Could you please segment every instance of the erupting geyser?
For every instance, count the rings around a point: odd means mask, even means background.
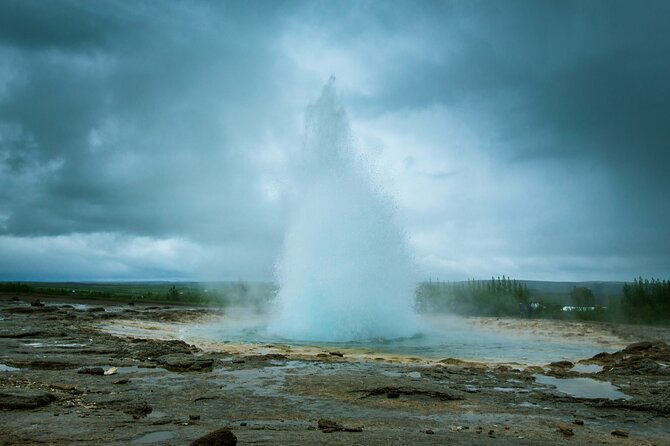
[[[403,234],[395,224],[393,204],[374,184],[366,169],[353,153],[346,115],[337,98],[332,77],[317,101],[307,108],[304,147],[298,160],[293,163],[297,192],[282,255],[277,265],[277,277],[280,287],[276,302],[276,316],[269,329],[276,335],[294,340],[311,341],[344,341],[383,338],[389,339],[410,336],[416,333],[416,317],[413,309],[415,284]]]

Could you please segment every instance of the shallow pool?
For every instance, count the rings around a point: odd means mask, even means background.
[[[530,325],[524,321],[500,324],[500,320],[481,318],[423,318],[422,330],[413,336],[393,339],[376,338],[345,342],[311,342],[307,340],[286,339],[273,335],[268,329],[267,321],[261,316],[241,317],[237,315],[216,322],[181,328],[181,337],[187,340],[225,343],[278,344],[294,347],[314,347],[329,350],[338,350],[369,355],[382,354],[427,358],[453,358],[489,362],[529,364],[546,364],[553,361],[562,360],[574,361],[590,357],[602,351],[613,352],[622,347],[608,338],[606,343],[602,336],[574,334],[582,326],[557,324],[553,321],[534,321]],[[564,335],[561,330],[571,330],[570,335]]]

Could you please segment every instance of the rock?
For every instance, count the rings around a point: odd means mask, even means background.
[[[247,426],[248,423],[246,422],[240,422],[240,426],[243,427]]]
[[[566,425],[559,425],[558,430],[565,436],[573,436],[574,434],[573,429],[570,427]]]
[[[617,429],[613,431],[612,430],[611,435],[618,437],[625,438],[629,437],[629,435],[627,431],[622,429]]]
[[[361,427],[346,427],[342,430],[344,430],[344,432],[363,432],[363,428]]]
[[[112,384],[126,384],[130,381],[129,380],[128,378],[122,378],[112,382],[114,383]]]
[[[118,369],[117,367],[110,367],[108,370],[104,371],[104,375],[106,375],[107,376],[116,374]]]
[[[593,356],[591,359],[596,360],[607,360],[612,356],[614,356],[610,353],[606,352],[600,352]]]
[[[324,431],[329,429],[333,429],[333,431],[337,431],[345,429],[342,425],[335,421],[322,418],[318,420],[317,424],[318,428]]]
[[[573,422],[573,424],[577,425],[582,426],[584,425],[584,421],[580,419],[575,419]]]
[[[232,446],[236,445],[237,441],[237,437],[233,434],[229,427],[225,427],[218,430],[209,433],[193,441],[189,446]]]
[[[104,369],[101,367],[83,367],[76,372],[79,374],[102,375],[106,374],[105,373]]]
[[[142,400],[121,399],[111,400],[98,403],[100,407],[106,407],[110,409],[121,411],[127,414],[132,415],[134,419],[136,419],[144,417],[152,412],[152,406],[146,401]]]
[[[173,371],[211,371],[215,360],[208,358],[202,358],[189,354],[179,354],[170,354],[161,356],[157,358],[157,362],[163,366],[168,370]]]
[[[31,301],[30,304],[33,307],[43,307],[46,305],[43,303],[38,299],[35,299]]]
[[[385,386],[376,388],[358,390],[366,393],[360,399],[381,395],[385,395],[389,398],[398,398],[401,394],[410,396],[415,395],[438,399],[442,401],[461,400],[464,398],[457,394],[420,389],[408,387],[395,387]]]
[[[103,312],[107,311],[103,308],[105,307],[91,307],[93,308],[89,308],[85,311],[92,313]]]
[[[643,342],[639,342],[628,345],[623,351],[625,353],[634,353],[643,351],[651,349],[653,345],[651,342],[647,341],[641,341]]]
[[[575,364],[569,361],[557,361],[549,364],[550,367],[559,368],[572,368]]]
[[[17,389],[9,391],[0,391],[0,409],[7,409],[11,410],[22,409],[32,409],[47,405],[56,400],[56,396],[49,392],[27,389]]]
[[[200,420],[200,415],[198,414],[190,414],[189,416],[189,420],[193,421],[198,420]]]
[[[49,387],[52,389],[64,391],[69,392],[77,389],[76,388],[75,385],[67,384],[61,384],[57,383],[55,384],[51,384]]]
[[[321,430],[323,431],[321,432],[326,433],[332,433],[337,431],[336,429],[332,428],[326,428]]]
[[[343,357],[344,355],[344,354],[338,351],[331,351],[328,353],[332,356]]]
[[[130,338],[122,353],[126,356],[144,361],[150,359],[172,354],[180,354],[189,355],[201,351],[197,347],[192,346],[181,340],[158,340],[152,339]]]
[[[428,429],[424,432],[427,434],[432,435],[434,434],[434,431],[430,429]]]

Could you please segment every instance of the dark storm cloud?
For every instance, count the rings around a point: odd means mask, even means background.
[[[71,1],[51,2],[47,3],[35,0],[8,0],[0,3],[0,40],[6,44],[29,50],[42,50],[46,48],[54,48],[76,50],[83,50],[98,47],[106,43],[113,33],[122,30],[120,17],[115,18],[107,2],[77,2]]]
[[[300,141],[300,115],[331,74],[335,74],[352,120],[379,132],[390,146],[380,151],[391,165],[401,165],[398,191],[409,236],[416,243],[419,259],[434,259],[440,274],[487,276],[513,264],[526,277],[558,270],[566,277],[613,272],[607,277],[627,278],[638,264],[645,271],[668,273],[670,207],[662,206],[670,184],[665,168],[670,160],[670,127],[666,124],[670,103],[670,39],[666,30],[670,17],[670,2],[570,1],[274,2],[0,1],[0,249],[23,250],[26,271],[39,251],[63,250],[104,264],[86,277],[123,277],[168,271],[171,277],[185,277],[209,263],[227,276],[270,276],[282,237],[286,209],[282,204],[284,164]],[[11,270],[12,259],[0,251],[0,269]],[[166,257],[143,268],[142,259]],[[57,254],[41,268],[63,262]],[[490,267],[481,264],[499,256],[502,260]],[[112,244],[137,253],[127,257]]]
[[[434,49],[430,52],[409,54],[387,78],[388,84],[375,95],[360,100],[377,112],[391,109],[406,110],[439,105],[467,111],[467,119],[487,123],[479,129],[495,136],[495,143],[486,147],[500,162],[499,169],[511,169],[518,164],[541,170],[553,164],[592,166],[594,172],[606,172],[611,179],[611,188],[592,201],[566,192],[575,188],[568,186],[557,207],[571,202],[564,215],[548,224],[552,230],[533,246],[520,244],[532,250],[546,248],[548,252],[572,251],[596,254],[619,252],[631,256],[655,255],[670,248],[666,227],[670,227],[670,207],[662,205],[670,188],[667,166],[670,161],[670,126],[666,123],[670,110],[670,38],[667,32],[670,9],[669,2],[560,2],[511,1],[507,2],[468,2],[439,4],[431,11],[408,12],[403,28],[420,30],[424,43]],[[575,168],[573,176],[587,175],[583,178],[564,178],[565,183],[581,183],[586,194],[592,191],[587,173]],[[513,220],[513,213],[529,212],[523,206],[513,204],[509,212],[497,218]],[[578,224],[573,230],[567,221]]]
[[[258,17],[253,9],[238,11],[227,5],[141,3],[135,8],[117,3],[57,2],[8,2],[1,15],[11,26],[3,27],[2,42],[15,68],[0,106],[0,121],[17,128],[20,136],[11,144],[3,144],[8,172],[16,174],[32,166],[35,176],[40,167],[52,162],[60,167],[42,172],[32,185],[35,196],[5,196],[12,204],[5,232],[20,235],[32,235],[115,230],[147,234],[182,233],[193,228],[191,221],[212,221],[211,210],[228,205],[232,214],[225,217],[227,223],[254,210],[244,203],[254,201],[253,178],[243,178],[249,168],[238,137],[251,123],[250,110],[260,119],[268,116],[259,101],[272,97],[274,85],[268,71],[273,62],[269,37],[277,23],[270,12]],[[235,195],[241,200],[219,203],[205,191],[220,188],[220,196]]]

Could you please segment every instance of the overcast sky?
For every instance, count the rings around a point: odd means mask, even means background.
[[[670,32],[670,1],[330,1],[180,2],[3,0],[0,4],[0,280],[271,280],[287,222],[286,179],[292,153],[301,145],[305,107],[316,99],[332,74],[354,132],[354,147],[372,163],[375,179],[396,201],[398,217],[422,278],[457,280],[503,274],[522,279],[557,280],[630,280],[637,275],[670,278]]]

